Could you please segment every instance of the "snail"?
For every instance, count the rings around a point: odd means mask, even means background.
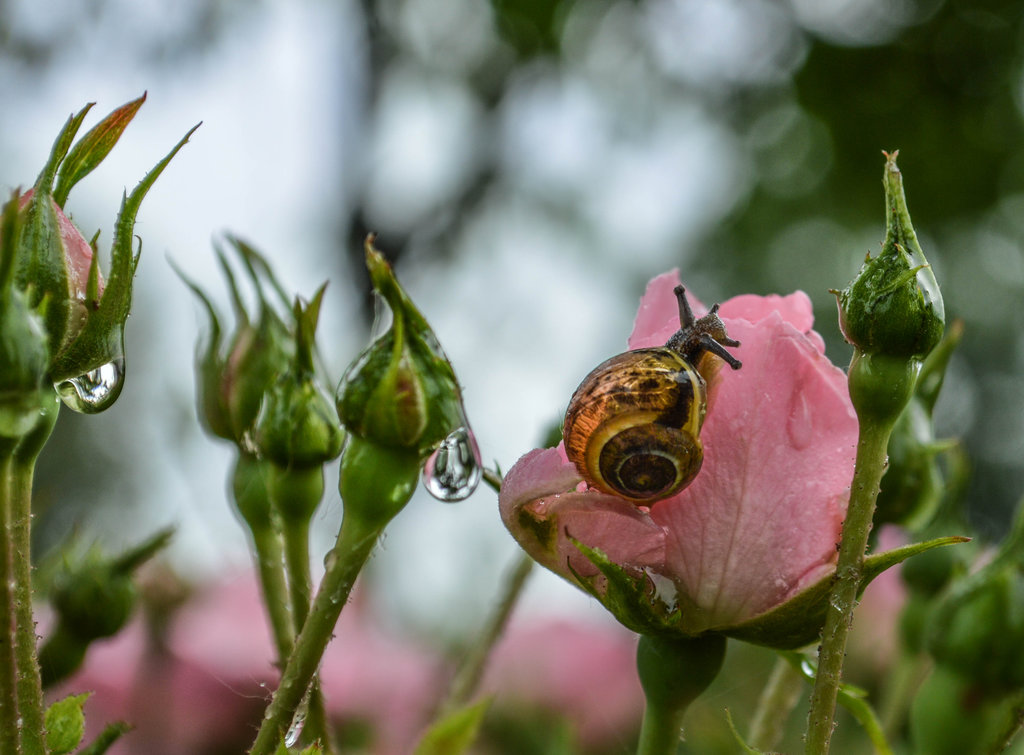
[[[740,346],[739,342],[728,337],[716,303],[705,316],[695,319],[682,285],[673,289],[678,301],[680,329],[671,336],[664,347],[639,349],[622,353],[603,362],[586,377],[574,393],[566,411],[563,433],[566,454],[590,487],[646,505],[679,493],[697,476],[703,462],[703,447],[699,436],[707,409],[707,378],[716,366],[707,361],[713,354],[737,370],[742,365],[724,346]]]

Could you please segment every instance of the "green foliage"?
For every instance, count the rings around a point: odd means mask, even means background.
[[[483,718],[491,703],[490,697],[455,710],[432,725],[428,731],[424,734],[415,751],[415,755],[460,755],[467,752],[477,738]]]
[[[46,729],[46,747],[51,755],[66,755],[74,750],[80,743],[84,734],[85,721],[83,706],[92,693],[85,693],[67,697],[55,702],[46,710],[44,722]]]

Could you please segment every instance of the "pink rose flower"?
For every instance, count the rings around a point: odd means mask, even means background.
[[[832,574],[853,471],[858,426],[843,373],[826,358],[822,338],[813,329],[811,302],[801,291],[787,297],[743,295],[723,302],[720,312],[730,337],[743,344],[730,350],[744,364],[740,370],[721,369],[709,381],[709,406],[703,430],[704,463],[695,480],[679,493],[646,507],[587,487],[561,447],[528,452],[508,471],[499,500],[502,519],[522,547],[543,565],[598,596],[628,626],[645,632],[651,625],[636,622],[635,606],[623,606],[621,591],[611,592],[609,574],[572,542],[599,551],[639,586],[638,592],[672,630],[691,636],[712,630],[778,647],[795,647],[812,640],[817,631],[821,586]],[[629,342],[630,349],[662,346],[679,327],[677,299],[672,291],[679,281],[675,270],[652,279],[643,298]],[[780,614],[777,609],[788,604],[792,610]],[[706,310],[695,302],[695,315]]]

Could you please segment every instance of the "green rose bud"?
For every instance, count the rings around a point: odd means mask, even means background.
[[[373,246],[372,235],[365,244],[366,262],[374,290],[389,304],[393,317],[392,326],[352,363],[339,385],[336,396],[338,414],[350,435],[341,463],[339,486],[347,516],[359,517],[367,526],[383,527],[410,499],[422,468],[429,492],[445,501],[461,500],[473,492],[481,476],[479,452],[467,423],[457,379],[430,326],[400,286],[387,262]]]
[[[104,557],[94,550],[79,563],[66,563],[63,571],[55,578],[51,598],[58,620],[54,631],[40,650],[40,663],[44,684],[51,684],[73,673],[81,663],[88,644],[94,640],[111,636],[123,628],[132,614],[137,598],[137,592],[131,576],[139,567],[167,545],[173,533],[165,529],[138,546],[114,559]]]
[[[932,755],[985,755],[1004,751],[1006,734],[1013,731],[1015,718],[1019,716],[1020,697],[989,689],[939,664],[924,682],[914,698],[910,713],[910,730],[913,747],[910,752]]]
[[[465,422],[460,390],[452,367],[443,353],[429,325],[399,285],[389,265],[373,246],[372,236],[366,243],[366,263],[374,288],[387,302],[393,314],[393,321],[389,330],[372,344],[348,369],[337,391],[337,406],[339,417],[352,434],[385,447],[418,452],[423,458],[448,435]]]
[[[881,253],[875,258],[868,257],[854,281],[843,291],[838,293],[840,325],[846,340],[865,353],[902,358],[924,358],[938,342],[942,335],[944,324],[944,306],[939,287],[918,242],[907,208],[900,172],[896,164],[897,151],[887,155],[883,181],[886,203],[887,230]]]
[[[967,578],[965,584],[936,608],[931,621],[928,638],[928,648],[938,663],[953,669],[965,678],[994,689],[1008,690],[1024,688],[1024,574],[1017,564],[1008,564],[1001,569],[987,570],[981,579]]]
[[[28,294],[30,307],[43,307],[44,322],[49,344],[48,379],[57,386],[59,395],[70,408],[86,413],[94,413],[110,407],[119,394],[124,378],[123,331],[131,304],[132,281],[139,257],[133,246],[135,219],[146,193],[179,149],[186,143],[194,128],[160,161],[122,202],[113,237],[110,269],[104,280],[93,243],[88,242],[62,210],[71,189],[106,157],[144,100],[144,96],[112,112],[72,146],[91,104],[69,119],[56,140],[48,160],[32,189],[20,198],[21,223],[16,242],[15,285]]]
[[[934,610],[928,631],[927,646],[937,663],[951,668],[966,679],[993,690],[1010,691],[1024,689],[1024,508],[1018,510],[1013,527],[992,560],[978,571],[956,582]]]
[[[293,307],[296,321],[295,354],[290,369],[279,378],[267,393],[256,429],[256,443],[261,455],[279,467],[302,468],[319,467],[340,453],[343,436],[334,407],[321,389],[316,379],[314,364],[315,334],[324,287],[320,288],[309,305],[304,308],[298,299]]]
[[[250,441],[248,434],[257,419],[264,397],[294,354],[293,340],[288,328],[268,301],[261,276],[267,278],[274,289],[279,290],[278,283],[265,259],[249,245],[236,238],[228,239],[242,261],[257,293],[260,308],[258,320],[254,322],[247,310],[231,267],[222,251],[217,248],[217,255],[230,291],[236,322],[236,329],[226,350],[223,344],[223,332],[217,310],[203,290],[177,269],[178,275],[203,304],[210,320],[210,330],[205,344],[200,347],[196,360],[198,414],[205,428],[215,436],[248,446]]]
[[[272,464],[268,481],[271,498],[286,522],[308,522],[322,498],[324,487],[322,466],[341,452],[343,434],[333,405],[322,390],[315,374],[315,334],[325,285],[318,290],[308,307],[297,299],[293,309],[296,325],[294,355],[290,368],[280,376],[264,397],[263,407],[256,427],[255,441],[260,455]]]
[[[0,222],[0,437],[20,438],[30,431],[39,421],[48,386],[45,380],[49,363],[48,339],[41,314],[30,307],[27,294],[13,286],[13,268],[16,252],[15,245],[20,229],[17,193],[5,204]]]

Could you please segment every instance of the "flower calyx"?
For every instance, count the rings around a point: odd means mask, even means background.
[[[348,430],[355,435],[386,447],[407,450],[423,459],[445,438],[465,421],[461,393],[455,374],[430,326],[400,285],[382,254],[374,248],[372,235],[365,243],[366,263],[374,290],[387,302],[393,317],[390,328],[370,345],[350,366],[339,385],[336,396],[338,414]]]
[[[844,291],[837,292],[841,329],[847,341],[865,353],[904,358],[924,358],[941,339],[944,326],[944,304],[934,274],[921,248],[908,211],[901,173],[896,164],[897,152],[885,153],[886,163],[883,179],[886,205],[886,234],[880,254],[874,258],[868,257],[857,276]]]
[[[254,317],[249,312],[226,254],[218,245],[214,247],[229,290],[235,317],[235,330],[226,346],[220,317],[211,300],[201,288],[178,270],[178,275],[204,305],[210,322],[210,330],[196,357],[198,411],[201,422],[210,433],[239,445],[246,453],[255,453],[252,432],[266,394],[295,355],[295,340],[288,325],[270,301],[266,289],[268,285],[287,307],[288,300],[265,258],[250,245],[237,237],[229,236],[227,240],[241,261],[256,293],[259,313]]]
[[[64,402],[75,410],[91,414],[109,407],[116,400],[123,382],[123,332],[130,308],[133,278],[141,254],[132,247],[135,220],[145,194],[197,127],[192,128],[131,192],[124,195],[114,231],[110,267],[105,276],[101,273],[94,239],[89,243],[63,210],[71,189],[106,157],[144,101],[145,95],[110,113],[78,141],[74,141],[91,104],[68,119],[33,187],[19,199],[21,219],[15,246],[14,286],[28,293],[29,305],[42,313],[50,354],[47,379],[56,385]]]
[[[261,456],[278,466],[286,468],[307,468],[318,467],[337,457],[341,450],[343,435],[334,407],[320,386],[314,365],[315,335],[325,284],[317,292],[308,304],[297,297],[293,309],[296,324],[294,355],[290,366],[274,383],[266,393],[256,426],[255,442]]]

